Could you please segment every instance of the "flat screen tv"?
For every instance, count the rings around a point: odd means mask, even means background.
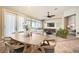
[[[47,27],[55,27],[55,23],[47,23]]]

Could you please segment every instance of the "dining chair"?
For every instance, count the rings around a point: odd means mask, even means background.
[[[11,37],[3,37],[2,39],[6,42],[10,43],[12,39]]]
[[[4,39],[0,39],[0,53],[9,53],[9,49],[6,45]]]
[[[8,48],[10,53],[14,53],[21,52],[21,48],[25,47],[24,46],[23,44],[15,40],[10,37],[4,37],[5,43],[7,48]],[[8,40],[10,41],[5,41]]]
[[[12,45],[9,43],[5,42],[5,44],[9,50],[9,53],[22,53],[22,48],[25,46],[23,45]]]
[[[44,40],[41,46],[42,46],[42,47],[45,51],[45,53],[54,53],[54,50],[56,45],[56,41],[54,40]]]
[[[5,43],[6,48],[7,46],[8,52],[9,53],[13,53],[14,51],[14,47],[8,43],[6,41]]]
[[[3,53],[5,49],[5,45],[2,39],[0,37],[0,53]]]

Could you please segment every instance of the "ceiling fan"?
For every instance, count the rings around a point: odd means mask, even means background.
[[[50,18],[54,17],[56,15],[50,15],[50,12],[48,12],[47,17]]]

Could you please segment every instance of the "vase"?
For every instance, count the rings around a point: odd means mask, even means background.
[[[30,31],[29,30],[25,30],[24,33],[25,37],[29,37],[30,35]]]

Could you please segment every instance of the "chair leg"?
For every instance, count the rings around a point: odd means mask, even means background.
[[[45,53],[44,47],[43,49],[41,46],[41,52],[44,53]]]
[[[32,45],[31,46],[31,53],[34,53],[35,49],[36,51],[36,46]]]
[[[24,48],[23,53],[26,53],[27,47],[27,45],[24,45]]]
[[[45,53],[44,47],[43,49],[41,46],[32,46],[31,54],[32,53],[33,53],[37,50],[38,50],[42,53]]]
[[[26,45],[25,43],[24,47],[25,45],[23,52],[24,53],[30,53],[32,49],[32,46],[30,45]]]

